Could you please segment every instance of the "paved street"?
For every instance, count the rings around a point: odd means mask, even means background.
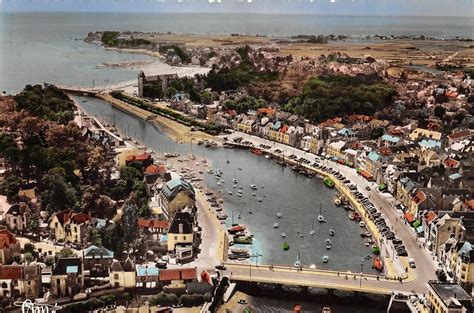
[[[403,222],[402,213],[393,207],[390,200],[392,197],[377,191],[373,184],[358,175],[355,169],[340,165],[334,162],[326,160],[321,160],[316,155],[281,144],[270,141],[265,139],[239,132],[235,132],[228,136],[229,140],[238,137],[243,137],[243,140],[249,140],[257,146],[261,144],[272,146],[271,150],[279,149],[283,151],[283,155],[287,157],[292,154],[309,159],[311,161],[320,160],[321,164],[330,167],[339,172],[356,185],[361,192],[371,200],[376,208],[380,210],[387,223],[401,240],[405,246],[410,258],[412,258],[416,261],[417,267],[411,271],[415,274],[415,280],[411,284],[412,288],[420,292],[426,292],[427,280],[436,279],[435,272],[436,267],[431,256],[421,247],[421,243],[417,242],[415,235],[410,227]],[[370,192],[365,189],[366,186],[370,186],[371,190]]]

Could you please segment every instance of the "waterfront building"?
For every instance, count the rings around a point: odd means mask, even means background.
[[[70,258],[60,258],[54,266],[52,271],[51,278],[51,294],[55,297],[71,297],[77,294],[82,290],[84,285],[83,264],[82,259],[78,257],[74,257]]]
[[[13,256],[20,253],[21,249],[20,247],[20,243],[13,234],[12,234],[7,230],[0,230],[0,264],[10,264],[13,260]]]
[[[123,147],[125,148],[116,149],[116,154],[117,152],[115,159],[116,163],[119,168],[125,166],[126,166],[126,161],[129,156],[139,155],[144,153],[136,147]]]
[[[41,267],[38,265],[0,265],[0,297],[5,298],[14,298],[23,297],[33,299],[39,297],[42,291],[41,276]]]
[[[343,158],[342,150],[346,144],[346,142],[341,140],[340,140],[328,144],[326,148],[326,153],[336,158]]]
[[[168,87],[171,82],[180,77],[175,73],[171,74],[153,75],[147,76],[142,70],[138,75],[138,96],[143,97],[159,97],[155,93],[150,91],[157,89],[161,91],[161,97]]]
[[[110,272],[109,277],[111,286],[114,288],[123,288],[127,289],[136,287],[136,279],[135,266],[131,259],[128,256],[124,261],[120,261],[116,260],[113,261],[110,267]]]
[[[442,134],[439,132],[434,131],[426,129],[421,128],[417,128],[411,132],[409,136],[410,139],[414,141],[415,141],[422,138],[432,139],[437,141],[441,140]]]
[[[462,221],[458,218],[451,218],[448,214],[444,214],[443,216],[435,220],[431,223],[430,232],[427,244],[428,248],[436,254],[434,255],[440,255],[440,248],[449,238],[453,238],[457,241],[464,240],[465,236],[465,229],[462,224]]]
[[[26,231],[27,227],[27,220],[30,212],[30,208],[26,203],[20,202],[21,203],[16,203],[11,206],[5,214],[5,222],[8,229],[15,232],[20,231],[18,232]]]
[[[188,253],[190,252],[192,256],[192,248],[194,241],[194,219],[190,212],[177,212],[174,217],[171,223],[170,227],[168,231],[168,238],[167,245],[168,251],[175,251],[178,246],[181,247],[191,249]],[[181,253],[182,254],[180,258],[181,259],[188,257],[188,255]]]
[[[137,287],[146,288],[154,288],[158,287],[159,281],[159,269],[153,264],[147,264],[143,265],[136,265],[136,285]]]
[[[431,312],[438,313],[453,313],[472,312],[472,304],[470,295],[459,285],[455,283],[434,281],[428,281],[428,302]]]
[[[49,227],[53,233],[56,240],[61,241],[72,242],[82,244],[86,238],[88,233],[88,228],[91,218],[88,214],[74,212],[68,209],[54,214],[51,219],[49,223]]]
[[[168,211],[168,215],[172,216],[176,212],[181,211],[186,208],[194,208],[195,204],[195,191],[192,185],[185,181],[179,178],[174,178],[165,183],[160,193],[160,206]]]

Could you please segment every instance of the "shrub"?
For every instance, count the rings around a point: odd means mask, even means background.
[[[204,303],[204,299],[203,295],[199,294],[195,294],[189,295],[190,294],[185,294],[180,297],[180,302],[185,306],[198,306],[203,304]]]

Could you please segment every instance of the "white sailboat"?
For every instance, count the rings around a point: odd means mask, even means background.
[[[282,232],[281,236],[283,237],[281,238],[286,238],[286,233],[284,232]]]
[[[326,249],[331,249],[332,245],[331,241],[329,240],[331,239],[326,239],[325,242]]]
[[[329,231],[329,235],[332,236],[336,235],[335,234],[334,228],[333,230],[332,227]]]
[[[273,228],[278,228],[279,226],[278,221],[277,223],[277,218],[275,218],[275,221],[273,225]]]
[[[295,260],[294,267],[299,268],[301,268],[301,264],[300,255],[298,251],[296,262]]]
[[[320,223],[325,222],[325,219],[323,215],[322,214],[322,202],[321,200],[320,211],[320,212],[318,216],[318,220]]]
[[[315,233],[314,224],[314,220],[313,218],[312,230],[310,231],[310,235],[312,235],[312,237]]]

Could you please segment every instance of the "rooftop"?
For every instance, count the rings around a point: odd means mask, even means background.
[[[470,301],[471,299],[470,295],[459,285],[455,283],[444,282],[432,281],[428,281],[429,285],[435,293],[435,294],[439,296],[444,303],[449,306],[453,298],[459,301],[467,300]]]

